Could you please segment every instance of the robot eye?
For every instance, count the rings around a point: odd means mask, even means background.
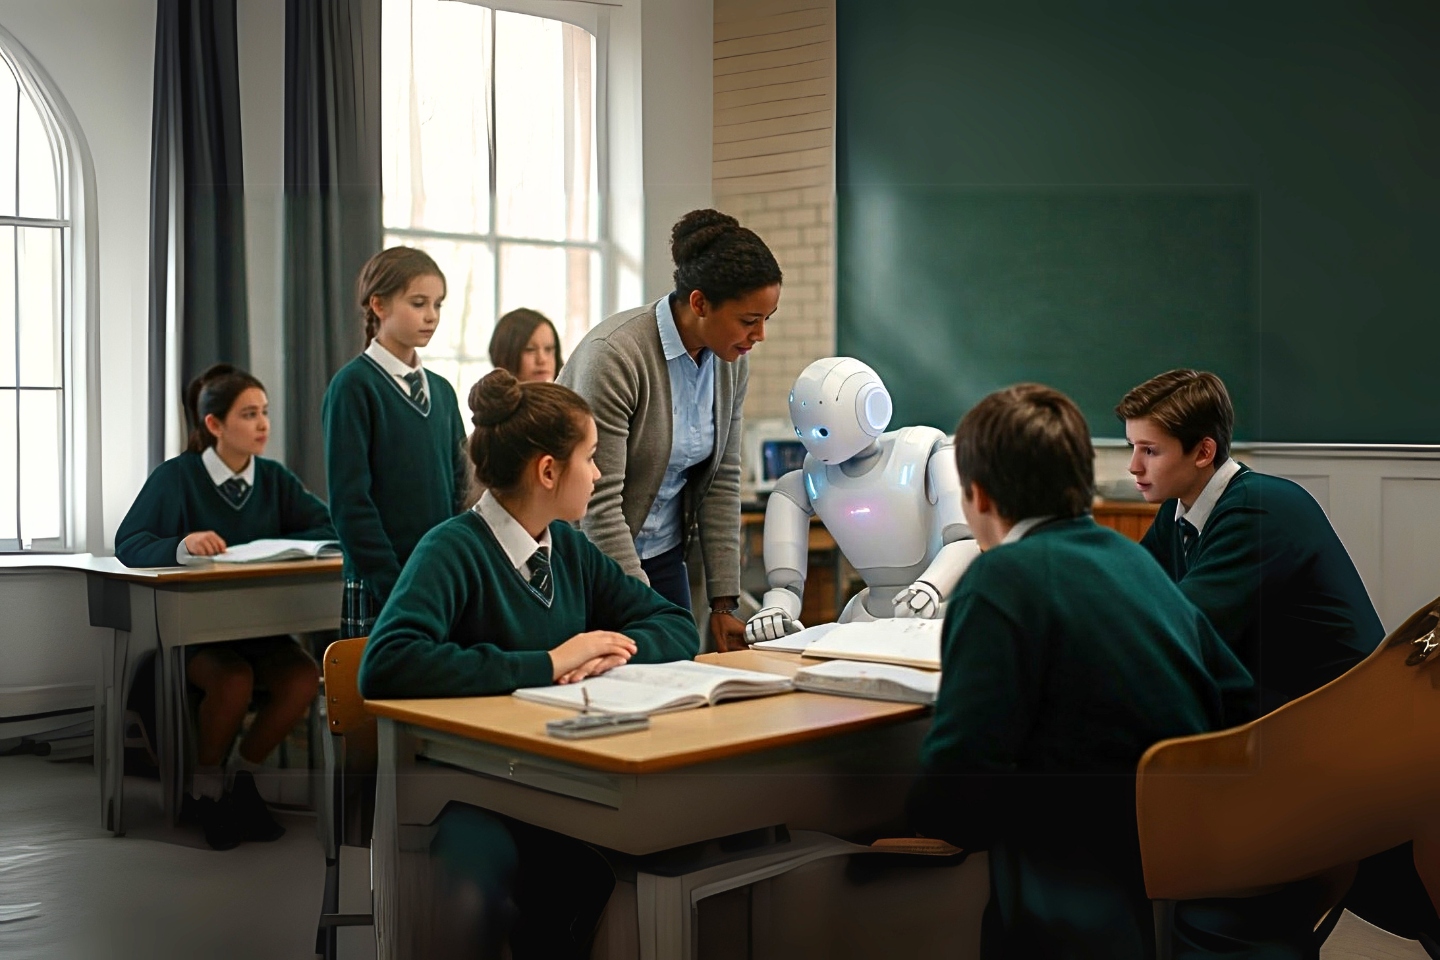
[[[797,437],[802,437],[802,432],[799,427],[795,427],[795,433]]]
[[[821,439],[828,438],[829,432],[827,428],[823,427],[819,427],[816,432]]]

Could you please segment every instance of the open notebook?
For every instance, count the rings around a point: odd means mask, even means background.
[[[590,709],[613,713],[657,713],[711,705],[725,700],[765,696],[793,690],[789,677],[689,661],[678,661],[664,664],[626,664],[601,675],[572,684],[525,688],[515,691],[514,697],[547,705],[582,710],[588,693]]]
[[[880,662],[936,670],[940,668],[940,646],[942,621],[937,619],[884,619],[876,621],[818,625],[778,640],[756,642],[754,648],[800,653],[807,657]]]
[[[831,660],[800,669],[793,678],[797,689],[808,691],[872,699],[932,705],[936,701],[940,680],[939,672],[887,664],[841,660]]]
[[[282,539],[260,539],[248,543],[231,546],[225,551],[210,559],[222,563],[254,563],[334,557],[342,555],[340,546],[337,541]]]

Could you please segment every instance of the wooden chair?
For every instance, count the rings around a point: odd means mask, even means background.
[[[1355,862],[1413,839],[1416,866],[1432,901],[1440,906],[1440,661],[1440,601],[1437,597],[1395,630],[1369,657],[1336,680],[1251,723],[1225,731],[1164,741],[1151,747],[1140,760],[1136,787],[1137,815],[1146,889],[1156,906],[1157,957],[1170,957],[1170,918],[1175,900],[1256,895],[1305,878],[1329,879],[1332,911],[1351,884]]]
[[[374,812],[374,775],[377,752],[377,722],[364,708],[358,685],[360,663],[368,638],[354,638],[335,641],[326,648],[323,660],[324,692],[329,732],[324,738],[325,768],[325,790],[319,812],[326,867],[324,898],[318,924],[316,951],[328,960],[336,958],[338,926],[373,926],[373,912],[348,914],[338,912],[340,899],[340,849],[343,845],[368,847]]]

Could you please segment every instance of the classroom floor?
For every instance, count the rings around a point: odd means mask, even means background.
[[[34,756],[0,757],[0,955],[10,960],[250,960],[308,960],[313,956],[314,926],[322,892],[323,859],[311,816],[280,814],[288,834],[274,844],[248,844],[222,854],[207,849],[196,828],[170,829],[162,823],[155,781],[127,779],[128,835],[115,839],[99,827],[94,769],[88,762],[53,763]],[[1322,960],[1428,960],[1418,944],[1391,936],[1346,913],[1322,952]],[[341,943],[346,960],[374,957],[364,940]],[[369,931],[342,931],[361,938]]]

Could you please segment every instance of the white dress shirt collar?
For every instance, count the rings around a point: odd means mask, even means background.
[[[1194,526],[1197,532],[1201,531],[1210,514],[1233,478],[1241,469],[1240,463],[1232,457],[1219,467],[1196,499],[1194,504],[1187,510],[1182,502],[1177,500],[1175,515],[1176,522],[1185,518]]]
[[[1053,519],[1053,516],[1048,515],[1028,518],[1016,522],[1002,540],[1001,545],[1017,542],[1030,533],[1034,528],[1047,521]]]
[[[209,476],[215,486],[219,486],[231,478],[238,478],[242,480],[249,486],[253,487],[255,467],[255,457],[250,457],[242,470],[237,472],[230,469],[219,456],[214,446],[209,446],[202,452],[201,458]]]
[[[530,572],[528,562],[537,550],[543,548],[550,553],[553,539],[547,526],[537,542],[487,489],[472,509],[485,521],[501,546],[511,564],[528,579]]]
[[[417,351],[416,358],[416,363],[413,367],[406,364],[387,349],[376,339],[372,339],[365,351],[366,355],[372,358],[387,372],[396,377],[402,378],[406,375],[422,369],[421,360]]]

